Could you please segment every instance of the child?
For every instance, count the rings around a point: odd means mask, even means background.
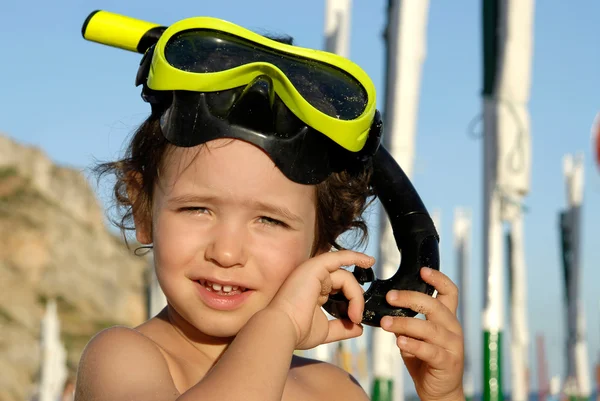
[[[179,22],[167,29],[143,59],[138,76],[144,99],[152,104],[152,115],[136,130],[124,159],[100,166],[100,172],[112,172],[117,178],[114,195],[126,212],[119,227],[126,230],[128,218],[133,220],[137,241],[153,247],[156,275],[169,304],[161,313],[136,328],[114,327],[98,333],[85,348],[79,367],[75,397],[76,401],[175,400],[368,400],[365,391],[344,371],[332,365],[295,356],[292,352],[362,335],[363,288],[343,266],[371,267],[376,260],[362,253],[342,249],[335,240],[348,229],[359,229],[366,237],[366,225],[360,218],[371,192],[373,142],[379,139],[371,82],[359,68],[341,58],[297,48],[270,40],[219,20],[196,18]],[[456,317],[458,290],[447,276],[433,269],[421,269],[421,278],[438,290],[437,298],[415,291],[391,291],[387,295],[388,304],[424,313],[428,320],[386,316],[381,321],[381,328],[397,335],[397,344],[422,401],[462,400],[463,345],[461,328]],[[321,307],[335,291],[349,299],[348,319],[328,320]]]

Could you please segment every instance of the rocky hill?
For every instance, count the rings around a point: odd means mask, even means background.
[[[21,401],[30,399],[38,372],[40,351],[39,342],[41,320],[47,299],[56,298],[62,331],[60,336],[67,349],[69,370],[74,374],[81,351],[93,334],[106,327],[118,324],[137,325],[146,318],[146,291],[148,260],[133,255],[120,238],[106,228],[103,212],[92,189],[80,171],[55,165],[40,149],[23,146],[0,133],[0,373],[0,401]]]

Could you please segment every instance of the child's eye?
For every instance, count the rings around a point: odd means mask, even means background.
[[[284,223],[278,220],[265,216],[261,216],[259,219],[260,223],[267,225],[287,227],[288,226]]]
[[[190,206],[191,207],[186,207],[180,208],[180,211],[183,212],[195,215],[208,213],[208,209],[204,207],[200,207]]]

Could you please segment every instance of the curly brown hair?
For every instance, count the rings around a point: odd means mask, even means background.
[[[116,181],[113,188],[114,205],[117,210],[117,218],[110,218],[111,222],[120,229],[124,239],[127,243],[127,232],[135,231],[134,212],[146,221],[151,222],[153,190],[163,163],[175,147],[168,142],[162,134],[158,115],[153,113],[133,134],[122,159],[116,161],[97,164],[93,170],[99,178],[107,174],[114,174]],[[316,185],[316,226],[312,254],[333,248],[344,249],[338,242],[339,236],[347,231],[352,230],[357,234],[351,247],[364,245],[368,237],[367,225],[363,217],[363,213],[373,199],[373,191],[370,182],[373,167],[368,163],[360,172],[351,174],[346,172],[334,173],[324,181]],[[137,196],[130,196],[133,192]]]

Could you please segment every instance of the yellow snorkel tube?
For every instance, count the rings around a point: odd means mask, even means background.
[[[158,40],[167,27],[157,24],[101,10],[96,10],[89,15],[82,26],[82,36],[87,40],[114,47],[138,53],[144,54],[149,47],[158,41]]]

